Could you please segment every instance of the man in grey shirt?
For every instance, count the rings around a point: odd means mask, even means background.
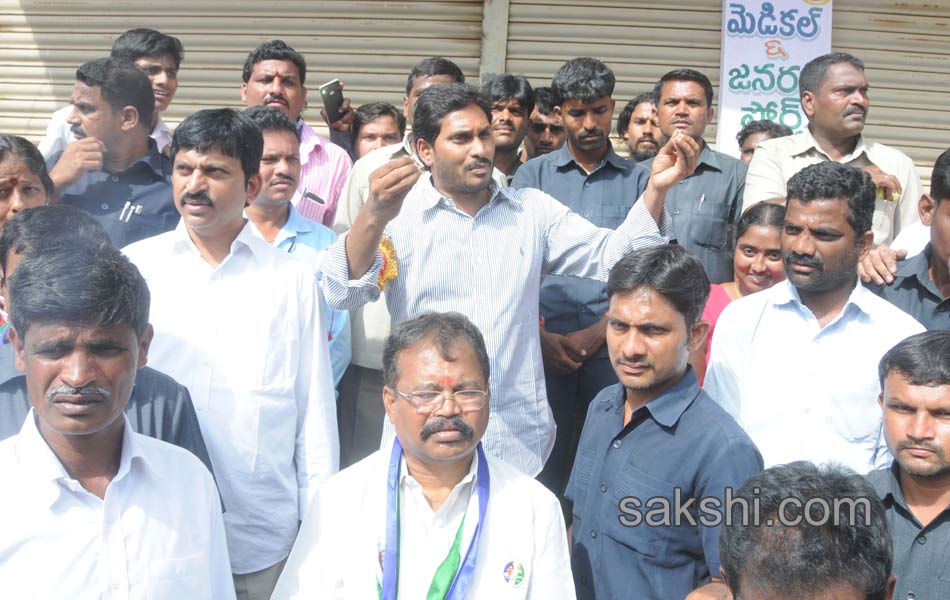
[[[690,69],[677,69],[664,74],[654,87],[654,97],[660,130],[667,138],[680,129],[699,143],[701,149],[695,173],[682,181],[669,192],[666,205],[674,223],[672,237],[701,261],[712,283],[723,283],[733,280],[733,246],[731,236],[732,227],[741,215],[742,204],[747,166],[731,156],[710,149],[703,139],[706,126],[714,117],[712,85],[707,77],[701,73]],[[653,159],[642,163],[649,171]]]
[[[893,541],[894,569],[898,584],[893,598],[902,600],[945,598],[950,585],[950,485],[950,340],[950,331],[931,331],[912,336],[899,343],[884,355],[878,368],[882,387],[879,402],[883,410],[883,431],[889,449],[895,460],[889,467],[871,472],[867,477],[883,502]]]
[[[170,377],[148,367],[144,367],[138,371],[130,399],[125,408],[131,426],[136,432],[174,444],[192,452],[213,473],[212,465],[200,429],[188,390]],[[107,233],[93,217],[76,208],[58,205],[51,205],[30,209],[19,213],[4,225],[0,240],[0,267],[4,276],[0,288],[3,297],[7,297],[6,287],[17,265],[26,257],[52,249],[66,247],[77,241],[110,244]],[[19,432],[30,409],[24,376],[15,369],[13,348],[4,335],[0,343],[0,441]]]

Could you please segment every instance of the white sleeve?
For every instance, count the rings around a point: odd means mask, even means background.
[[[746,175],[742,205],[743,212],[755,204],[776,198],[784,198],[787,192],[786,181],[784,177],[781,163],[769,144],[765,143],[757,146]]]
[[[530,585],[526,598],[530,600],[572,600],[576,599],[565,525],[560,506],[556,498],[550,495],[550,501],[539,512],[535,527],[537,540]]]

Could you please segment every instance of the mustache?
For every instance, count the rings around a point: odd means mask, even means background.
[[[789,252],[784,258],[784,262],[785,266],[790,266],[794,264],[811,267],[817,270],[823,270],[823,261],[819,258],[809,255],[801,254],[793,252]]]
[[[85,132],[80,125],[74,125],[70,128],[73,135],[78,138],[82,138],[87,137]]]
[[[866,110],[860,106],[852,105],[845,110],[843,116],[848,116],[853,114],[857,114],[866,115]]]
[[[897,452],[911,448],[922,448],[934,452],[936,456],[943,458],[943,449],[934,443],[926,441],[916,441],[912,439],[907,439],[898,443],[896,447]]]
[[[278,93],[275,94],[267,93],[263,99],[262,104],[268,104],[272,102],[279,102],[285,105],[289,104],[287,99],[283,95]]]
[[[295,180],[293,177],[284,175],[278,175],[269,180],[269,185],[272,185],[276,183],[282,182],[286,182],[292,185],[295,184]]]
[[[602,137],[605,135],[603,131],[597,128],[590,130],[584,129],[580,131],[578,137],[598,136]]]
[[[85,396],[95,396],[108,400],[111,395],[109,391],[102,386],[96,383],[91,383],[79,388],[67,385],[58,385],[48,390],[45,397],[49,401],[54,401],[54,397],[59,395],[76,396],[84,397]]]
[[[649,142],[657,144],[656,138],[651,134],[647,133],[639,137],[636,141],[637,144],[644,142]]]
[[[470,164],[466,166],[466,170],[472,170],[476,168],[483,167],[489,168],[492,166],[492,162],[486,159],[474,159]]]
[[[213,205],[213,201],[207,193],[203,191],[193,193],[186,192],[179,198],[179,202],[182,206],[187,202]]]
[[[427,422],[420,433],[421,440],[425,441],[439,431],[450,429],[454,429],[458,431],[464,439],[469,440],[473,438],[474,434],[474,429],[458,415],[447,417],[438,417]]]

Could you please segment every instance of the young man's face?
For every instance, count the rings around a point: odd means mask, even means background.
[[[155,114],[166,111],[173,99],[178,89],[178,67],[171,55],[161,55],[154,57],[142,57],[135,61],[136,66],[145,72],[151,82],[155,101]]]
[[[950,477],[950,385],[929,386],[912,384],[903,374],[895,370],[887,375],[879,402],[883,410],[884,435],[889,448],[904,473],[918,477]]]
[[[66,121],[70,124],[73,135],[78,139],[89,137],[97,139],[105,144],[107,151],[120,137],[123,133],[123,115],[122,111],[113,110],[110,104],[101,96],[101,88],[97,86],[89,86],[82,82],[75,81],[71,101],[73,109]]]
[[[421,75],[414,78],[409,95],[404,97],[403,104],[404,115],[408,124],[412,125],[415,105],[421,93],[426,89],[434,85],[456,83],[455,77],[447,75],[437,75],[429,76]]]
[[[704,87],[700,83],[689,80],[672,80],[662,84],[657,113],[659,126],[663,134],[668,138],[677,130],[682,130],[696,141],[701,140],[705,131],[707,123],[713,118],[714,112],[712,107],[708,106]]]
[[[812,128],[817,132],[829,137],[850,137],[859,135],[863,130],[869,109],[868,82],[864,72],[849,63],[840,63],[829,66],[825,79],[816,93],[805,92],[802,97],[802,106]]]
[[[362,124],[356,135],[355,148],[358,158],[364,156],[375,149],[399,143],[402,139],[397,120],[392,115],[383,115],[373,120]]]
[[[653,103],[647,102],[640,102],[635,108],[631,115],[629,125],[623,137],[635,160],[645,160],[655,156],[665,139],[655,115]]]
[[[531,115],[529,125],[524,140],[524,144],[530,158],[549,153],[560,148],[565,142],[567,134],[561,118],[558,114],[543,115],[535,108]]]
[[[589,102],[584,102],[580,100],[567,100],[559,107],[555,109],[560,116],[566,129],[569,142],[571,147],[583,152],[602,150],[609,142],[609,135],[614,107],[614,101],[606,96]]]
[[[440,132],[431,147],[422,139],[417,144],[420,157],[426,165],[431,167],[434,184],[439,191],[450,196],[458,194],[472,194],[487,189],[491,183],[493,169],[494,147],[491,125],[485,112],[475,103],[460,110],[448,114],[442,119]]]
[[[500,99],[492,104],[492,131],[495,142],[496,151],[505,151],[512,152],[517,151],[526,134],[528,125],[528,116],[516,98]]]

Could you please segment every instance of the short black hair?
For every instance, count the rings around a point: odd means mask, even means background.
[[[882,391],[886,378],[892,372],[896,372],[903,376],[911,385],[934,387],[950,385],[950,331],[928,331],[908,337],[890,349],[879,362],[878,373]]]
[[[610,272],[607,284],[608,300],[617,294],[623,294],[644,288],[650,289],[658,293],[671,303],[684,318],[688,329],[700,318],[710,291],[710,282],[701,263],[680,245],[669,244],[649,248],[634,250],[617,262]]]
[[[283,40],[276,39],[265,42],[249,53],[244,63],[242,75],[244,83],[248,83],[254,68],[260,62],[271,60],[290,61],[297,67],[301,85],[305,84],[306,74],[306,61],[300,53],[286,44]]]
[[[10,319],[13,327],[23,340],[32,324],[62,324],[105,327],[123,324],[129,326],[141,338],[148,324],[150,294],[146,282],[136,267],[119,250],[108,244],[97,244],[86,241],[78,241],[67,247],[61,247],[29,256],[22,261],[11,277],[9,285]]]
[[[769,133],[771,138],[783,137],[792,135],[792,129],[784,125],[767,119],[747,122],[736,135],[738,145],[741,147],[749,136],[756,133]]]
[[[742,215],[736,225],[736,240],[742,237],[750,227],[756,225],[778,229],[780,232],[783,228],[786,209],[785,205],[767,202],[759,202],[748,208]]]
[[[800,98],[806,92],[817,93],[825,79],[829,68],[834,64],[847,63],[864,73],[865,67],[862,60],[848,53],[842,52],[834,52],[816,57],[803,66],[799,78],[799,92]]]
[[[509,99],[515,99],[528,117],[533,110],[535,103],[535,94],[528,80],[524,77],[514,75],[510,73],[504,73],[495,76],[484,83],[481,90],[491,103]]]
[[[664,84],[671,81],[691,81],[699,84],[703,87],[706,99],[707,108],[712,106],[714,94],[712,85],[707,76],[700,72],[692,69],[684,68],[680,68],[668,72],[661,77],[655,85],[653,92],[653,103],[659,107],[660,103],[662,90]]]
[[[465,316],[456,312],[439,313],[430,312],[400,323],[394,327],[385,341],[383,353],[383,381],[385,386],[394,387],[400,375],[398,359],[401,352],[422,340],[429,339],[437,346],[443,359],[453,362],[456,358],[449,353],[455,345],[460,342],[469,344],[477,356],[484,380],[488,385],[490,374],[490,365],[487,351],[483,337],[478,328]]]
[[[134,62],[142,58],[155,58],[167,55],[172,57],[176,67],[179,68],[184,55],[183,46],[178,38],[164,34],[152,29],[144,28],[138,28],[125,31],[112,44],[111,57],[130,62]]]
[[[53,204],[32,208],[19,212],[5,224],[0,235],[0,270],[6,274],[8,256],[12,252],[28,257],[60,247],[69,247],[75,242],[83,240],[98,245],[109,244],[110,240],[103,226],[87,212],[71,206]]]
[[[653,96],[652,92],[639,94],[627,103],[622,110],[618,118],[616,131],[619,137],[623,137],[626,133],[630,123],[633,113],[640,104],[645,103],[654,104]]]
[[[932,171],[931,180],[931,191],[930,196],[938,206],[941,201],[950,200],[950,149],[946,149],[936,160]]]
[[[10,159],[17,160],[23,163],[32,174],[39,178],[44,188],[48,200],[53,200],[55,192],[54,185],[48,172],[44,158],[38,149],[30,142],[24,138],[12,135],[0,135],[0,163]]]
[[[151,132],[151,123],[154,112],[155,101],[151,83],[146,74],[132,63],[124,60],[109,57],[92,60],[81,65],[76,72],[76,80],[90,87],[99,87],[101,96],[110,106],[114,112],[130,105],[137,110],[140,125]]]
[[[441,130],[441,124],[444,117],[453,112],[461,110],[471,105],[476,105],[484,111],[490,124],[491,121],[491,107],[486,98],[475,88],[469,85],[456,83],[429,87],[421,93],[415,106],[413,124],[413,135],[416,140],[425,140],[429,145],[433,145]]]
[[[300,134],[294,122],[286,115],[282,112],[272,107],[262,105],[258,105],[247,109],[243,111],[248,118],[257,125],[262,134],[273,131],[284,131],[292,133],[296,137],[299,143],[300,138]]]
[[[825,161],[804,168],[789,179],[787,186],[787,201],[794,199],[804,204],[816,200],[840,199],[846,201],[849,209],[847,219],[855,234],[856,244],[863,234],[871,229],[875,205],[876,189],[869,175],[860,169],[832,161]]]
[[[835,464],[817,466],[807,461],[799,461],[770,468],[752,477],[739,489],[734,498],[745,501],[730,503],[730,512],[720,533],[719,548],[723,575],[734,596],[740,599],[742,587],[749,587],[763,594],[802,598],[813,597],[841,584],[846,584],[863,594],[869,600],[884,600],[892,566],[892,543],[884,508],[874,489],[865,478],[844,467]]]
[[[409,96],[416,78],[420,77],[447,76],[453,78],[456,83],[465,83],[465,77],[460,68],[453,61],[440,57],[431,57],[423,60],[413,67],[408,77],[406,88],[406,96]]]
[[[554,108],[557,104],[555,95],[551,87],[547,86],[540,87],[534,88],[535,98],[535,108],[539,114],[547,116],[554,114]]]
[[[360,106],[355,111],[355,116],[352,127],[353,136],[354,140],[358,138],[360,130],[364,125],[382,117],[389,116],[395,120],[401,136],[405,134],[406,122],[405,115],[392,104],[385,102],[375,102]]]
[[[251,176],[259,173],[260,163],[263,151],[263,137],[260,129],[247,115],[229,108],[207,109],[193,113],[183,120],[175,130],[171,144],[170,157],[173,162],[178,151],[195,149],[202,154],[214,149],[227,156],[239,159],[243,170],[246,185]]]
[[[556,98],[557,105],[563,105],[564,101],[577,100],[587,104],[605,97],[612,97],[616,80],[613,71],[598,59],[589,57],[579,57],[570,60],[560,67],[553,77],[551,86]]]

